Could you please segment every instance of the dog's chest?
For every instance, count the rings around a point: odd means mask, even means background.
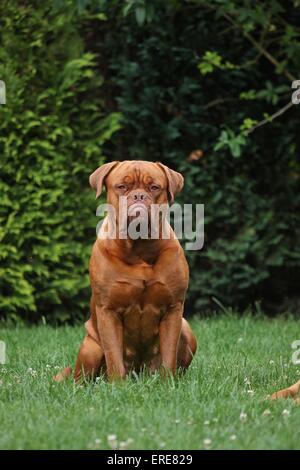
[[[108,298],[108,307],[119,315],[122,320],[124,337],[124,353],[129,361],[136,360],[141,357],[145,360],[155,355],[157,347],[159,327],[161,319],[172,301],[171,291],[168,285],[161,280],[149,279],[143,279],[125,279],[121,277],[113,282],[107,292]]]
[[[133,316],[153,315],[157,312],[162,313],[173,300],[171,291],[168,285],[164,281],[153,279],[119,279],[114,281],[109,288],[107,293],[110,306],[113,310],[117,311],[121,314],[129,315],[131,312]]]

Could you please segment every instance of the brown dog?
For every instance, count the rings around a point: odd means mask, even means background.
[[[188,267],[183,250],[172,230],[169,239],[163,239],[160,226],[158,239],[128,239],[105,237],[102,228],[109,229],[110,220],[107,216],[101,230],[102,237],[97,239],[93,247],[90,263],[90,277],[92,293],[90,304],[90,319],[85,323],[86,335],[79,351],[74,373],[76,383],[83,377],[92,378],[101,373],[106,373],[110,380],[124,378],[129,371],[138,372],[146,367],[150,371],[160,370],[164,374],[175,374],[178,368],[186,369],[191,362],[197,347],[196,339],[189,325],[183,317],[183,306],[188,283]],[[174,197],[183,187],[183,176],[160,163],[140,161],[124,161],[105,164],[96,170],[90,177],[90,184],[96,191],[96,198],[100,195],[104,184],[107,190],[107,200],[116,210],[118,227],[120,222],[118,217],[120,196],[125,196],[128,206],[127,221],[134,219],[134,208],[140,214],[148,214],[152,204],[163,204],[174,201]],[[59,381],[71,374],[71,368],[67,368],[54,378]]]

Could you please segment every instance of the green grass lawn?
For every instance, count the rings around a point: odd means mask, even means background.
[[[116,446],[129,449],[300,449],[299,432],[300,410],[291,400],[274,402],[265,401],[266,396],[275,390],[299,380],[300,366],[293,365],[291,343],[300,337],[300,324],[295,320],[225,316],[192,322],[198,338],[198,352],[189,371],[182,377],[168,383],[162,382],[158,375],[128,378],[124,383],[111,385],[102,380],[82,387],[74,386],[71,380],[61,384],[52,383],[51,377],[62,366],[74,364],[75,356],[84,332],[82,327],[64,327],[56,329],[46,326],[27,328],[0,328],[0,339],[6,342],[8,364],[0,366],[0,449],[108,449]]]

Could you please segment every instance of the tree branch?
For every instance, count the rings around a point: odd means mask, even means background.
[[[258,128],[270,122],[271,122],[279,116],[283,114],[295,104],[291,101],[290,102],[269,117],[261,121],[257,124],[253,126],[253,127],[246,131],[246,134],[247,136]]]
[[[226,13],[221,13],[224,18],[237,28],[241,30],[246,38],[250,41],[257,50],[261,52],[262,56],[263,54],[277,69],[280,65],[280,64],[274,56],[269,52],[258,42],[247,32],[235,21]],[[292,82],[293,81],[297,79],[287,70],[283,70],[283,74],[288,80]]]

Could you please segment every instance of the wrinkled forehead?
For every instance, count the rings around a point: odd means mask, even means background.
[[[166,177],[164,172],[159,166],[152,162],[140,161],[123,161],[115,168],[110,173],[107,178],[107,185],[119,183],[136,184],[138,183],[147,185],[154,182],[162,186],[166,186]]]

